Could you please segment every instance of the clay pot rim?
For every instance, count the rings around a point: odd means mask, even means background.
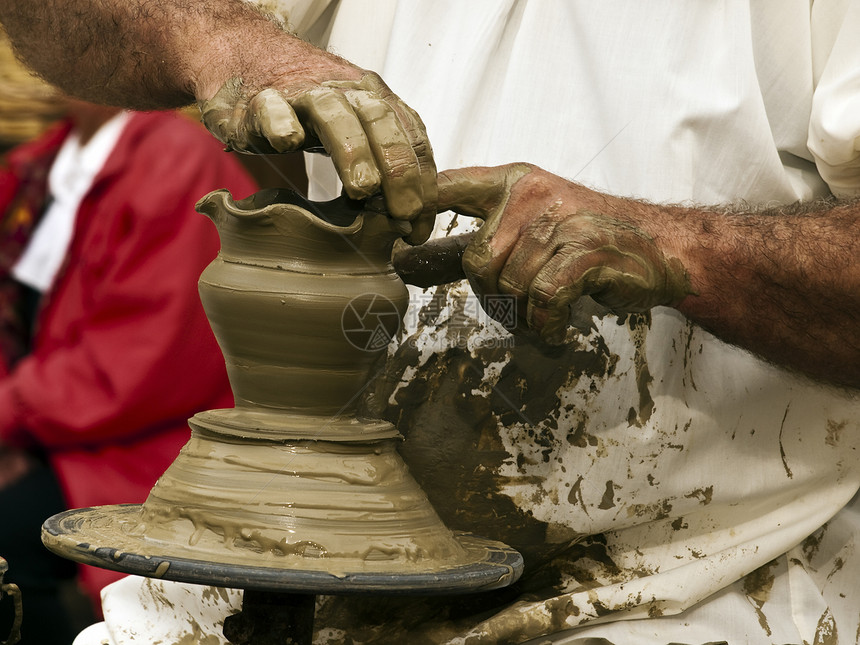
[[[266,188],[236,201],[228,189],[219,189],[211,192],[197,202],[196,210],[214,220],[223,213],[245,220],[261,220],[268,217],[276,227],[286,213],[300,217],[310,224],[324,231],[345,235],[354,234],[361,230],[365,219],[360,206],[361,202],[357,202],[340,197],[328,202],[313,202],[288,189],[274,188]],[[336,205],[337,209],[343,212],[354,210],[356,215],[352,222],[346,225],[339,225],[321,217],[317,212],[326,212],[333,210],[331,205]],[[275,201],[254,207],[255,200],[288,197],[298,203],[290,201]]]

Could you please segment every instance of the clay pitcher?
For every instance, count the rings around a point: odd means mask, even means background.
[[[201,300],[225,358],[236,407],[198,412],[189,421],[192,436],[142,504],[82,510],[91,519],[70,515],[74,528],[52,528],[44,539],[55,550],[101,566],[188,582],[212,582],[248,589],[310,593],[349,593],[383,589],[427,593],[458,592],[509,585],[522,571],[522,558],[506,546],[471,535],[455,534],[442,522],[395,449],[402,438],[391,423],[357,414],[358,405],[407,309],[408,291],[390,263],[393,242],[411,227],[345,198],[315,205],[285,190],[268,190],[235,202],[227,191],[212,192],[198,203],[198,210],[212,219],[220,235],[222,250],[200,277]],[[92,556],[89,545],[111,544],[111,556]],[[127,557],[137,562],[134,569],[123,564]]]
[[[339,415],[353,411],[370,378],[369,369],[397,331],[408,304],[407,290],[389,263],[393,242],[408,231],[409,226],[343,198],[324,203],[310,203],[289,190],[264,190],[242,201],[234,201],[227,190],[215,191],[198,202],[198,210],[208,216],[218,228],[222,246],[219,256],[201,275],[199,287],[203,305],[226,360],[227,369],[237,408],[250,406],[289,411],[297,414]]]
[[[407,306],[408,291],[389,261],[394,241],[409,230],[409,226],[344,199],[315,205],[286,190],[267,190],[237,202],[224,190],[208,194],[198,204],[198,210],[210,217],[218,229],[222,247],[218,256],[204,271],[198,284],[203,305],[225,358],[236,408],[202,411],[189,420],[192,438],[152,489],[130,534],[145,537],[147,547],[188,557],[244,565],[323,571],[402,571],[406,566],[432,569],[442,562],[462,563],[469,555],[440,520],[394,449],[400,437],[392,423],[357,416],[355,407],[373,377],[371,370],[397,330]]]

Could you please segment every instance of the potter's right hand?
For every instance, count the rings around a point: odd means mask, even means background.
[[[353,199],[364,199],[382,190],[388,212],[393,218],[412,220],[412,233],[405,239],[414,245],[424,242],[431,234],[436,210],[436,171],[431,148],[421,118],[394,94],[376,74],[352,67],[345,62],[303,77],[293,74],[278,79],[260,91],[249,90],[239,79],[228,80],[210,99],[199,102],[204,122],[210,131],[230,148],[241,152],[262,154],[297,151],[322,146],[331,157],[342,181],[346,194]]]
[[[691,293],[686,271],[680,261],[666,254],[654,238],[640,227],[641,222],[618,208],[603,195],[528,164],[514,164],[492,168],[476,167],[439,173],[439,207],[485,220],[461,257],[463,269],[478,296],[504,295],[516,298],[519,327],[537,331],[545,341],[555,343],[563,341],[571,311],[581,296],[587,296],[617,314],[639,312],[661,305],[674,306]]]

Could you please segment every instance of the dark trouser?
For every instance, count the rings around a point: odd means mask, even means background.
[[[14,583],[20,588],[23,605],[22,645],[70,645],[82,625],[87,625],[89,617],[70,616],[64,596],[73,585],[77,565],[50,553],[41,543],[41,526],[46,518],[66,509],[60,487],[49,466],[39,460],[34,467],[20,479],[0,491],[0,556],[6,559],[9,567],[3,582]],[[0,639],[5,639],[11,627],[13,613],[12,602],[7,598],[0,605]]]

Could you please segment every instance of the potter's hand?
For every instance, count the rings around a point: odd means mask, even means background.
[[[690,292],[685,269],[678,260],[666,257],[651,237],[616,213],[608,214],[604,196],[530,165],[516,164],[493,168],[468,168],[439,174],[439,207],[486,220],[463,254],[463,268],[477,295],[508,294],[517,298],[518,318],[547,341],[557,343],[563,340],[572,307],[585,294],[616,313],[640,312],[659,305],[675,305]]]
[[[321,145],[331,154],[349,197],[360,200],[382,190],[391,216],[414,221],[410,242],[422,242],[429,236],[435,211],[436,173],[422,121],[376,76],[293,35],[257,5],[284,4],[209,0],[200,3],[183,0],[44,0],[3,0],[0,4],[0,22],[29,66],[68,94],[94,102],[140,110],[169,109],[198,101],[207,127],[226,144],[238,150],[259,153],[295,151]]]
[[[200,102],[204,122],[212,133],[234,150],[251,153],[289,152],[322,146],[332,158],[348,196],[353,199],[364,199],[382,190],[388,211],[395,218],[412,220],[413,229],[407,240],[414,245],[425,241],[431,233],[436,209],[436,172],[430,145],[421,118],[391,91],[376,74],[347,67],[332,73],[336,77],[356,77],[322,82],[289,79],[251,95],[236,78],[225,83],[211,99]]]

